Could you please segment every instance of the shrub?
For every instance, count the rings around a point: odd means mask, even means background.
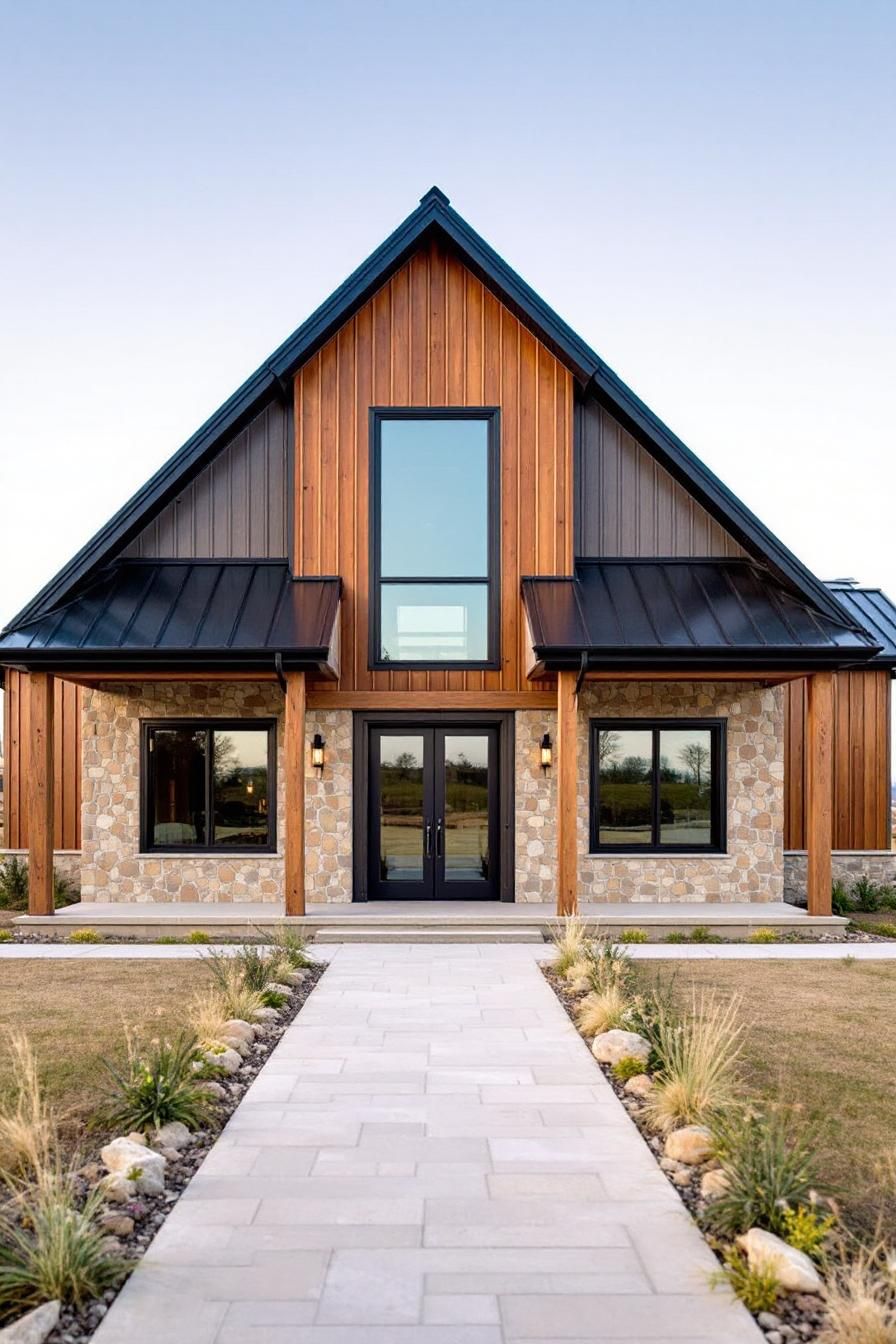
[[[785,1212],[813,1204],[815,1179],[813,1156],[816,1141],[801,1126],[794,1124],[792,1114],[784,1107],[772,1107],[764,1112],[733,1113],[725,1118],[716,1117],[713,1124],[716,1155],[729,1183],[727,1191],[708,1207],[706,1217],[715,1229],[729,1237],[746,1232],[755,1225],[781,1236],[786,1236]]]
[[[81,928],[73,931],[68,937],[67,942],[77,944],[96,944],[102,942],[102,935],[95,930],[90,928]]]
[[[746,942],[754,944],[769,944],[778,942],[778,934],[774,929],[767,927],[761,927],[753,930],[749,933]]]
[[[26,911],[28,906],[28,878],[27,865],[15,855],[9,855],[0,864],[0,908],[18,911]]]
[[[683,944],[689,941],[687,934],[680,930],[672,931],[665,935],[663,942],[670,944]]]
[[[266,988],[261,993],[262,1002],[263,1006],[278,1009],[284,1007],[288,1001],[288,996],[284,993],[278,990],[274,990],[270,988]]]
[[[713,934],[707,926],[696,926],[691,930],[690,939],[692,943],[705,944],[718,943],[722,941],[720,936]]]
[[[7,943],[13,941],[13,935],[11,931],[7,929],[0,929],[0,943]]]
[[[141,1050],[134,1038],[128,1035],[127,1065],[122,1071],[107,1062],[113,1081],[113,1091],[104,1110],[104,1119],[110,1126],[127,1130],[147,1131],[178,1120],[191,1129],[203,1124],[209,1112],[209,1098],[197,1085],[195,1065],[199,1057],[198,1041],[194,1033],[183,1031],[174,1042],[153,1041],[145,1051]]]
[[[618,985],[610,985],[601,991],[593,990],[587,994],[578,1007],[576,1014],[577,1025],[585,1036],[595,1036],[610,1029],[627,1025],[626,1018],[628,1003],[623,989]]]
[[[116,1286],[128,1271],[126,1262],[107,1253],[106,1237],[95,1221],[102,1207],[102,1192],[93,1190],[81,1207],[77,1201],[71,1177],[58,1174],[37,1184],[0,1215],[0,1319],[14,1317],[51,1299],[79,1306]]]
[[[156,945],[171,945],[180,944],[181,940],[180,938],[174,935],[161,935],[153,940]]]
[[[896,938],[896,923],[883,922],[875,924],[862,923],[861,921],[854,921],[856,927],[865,932],[872,933],[881,937],[888,938]]]
[[[190,944],[207,944],[211,941],[208,933],[202,930],[193,930],[187,935],[186,942]]]
[[[568,969],[583,958],[586,948],[586,926],[583,920],[575,915],[569,915],[564,918],[561,927],[553,932],[552,939],[556,953],[553,967],[557,974],[565,975]]]
[[[800,1205],[795,1208],[787,1207],[782,1210],[783,1238],[790,1245],[815,1259],[822,1259],[825,1244],[836,1224],[836,1218],[830,1214],[825,1215],[814,1205]]]
[[[853,908],[860,912],[873,913],[880,910],[881,888],[864,874],[854,881],[851,893]]]
[[[8,1085],[4,1092],[4,1101],[0,1109],[0,1176],[6,1183],[14,1183],[22,1178],[34,1180],[51,1165],[57,1151],[58,1135],[56,1116],[44,1099],[40,1084],[36,1061],[27,1036],[22,1032],[7,1031],[7,1045],[9,1058],[5,1073]]]
[[[738,1096],[737,1062],[741,1051],[743,1024],[739,1022],[740,1000],[734,997],[726,1001],[714,992],[694,994],[690,1013],[680,1019],[660,1012],[655,1033],[655,1049],[660,1061],[653,1092],[648,1102],[647,1117],[652,1125],[665,1132],[682,1125],[706,1122],[736,1103]]]
[[[745,1256],[732,1244],[721,1249],[723,1268],[712,1276],[712,1282],[727,1284],[748,1310],[755,1314],[773,1311],[782,1290],[777,1276],[772,1268],[767,1265],[751,1268]]]
[[[619,936],[618,941],[624,944],[642,944],[648,942],[648,936],[645,930],[636,928],[624,930]]]
[[[80,892],[69,878],[54,870],[54,906],[58,908],[73,904],[80,900]]]
[[[641,1075],[645,1072],[645,1062],[642,1058],[635,1056],[624,1056],[613,1065],[611,1069],[614,1079],[623,1084],[633,1077]]]
[[[854,909],[853,903],[843,880],[837,879],[832,884],[832,890],[831,897],[833,914],[841,917],[850,915]]]
[[[896,1289],[892,1272],[887,1272],[884,1255],[879,1248],[862,1250],[850,1261],[844,1260],[828,1273],[825,1292],[826,1321],[818,1338],[818,1344],[893,1344],[896,1339]]]

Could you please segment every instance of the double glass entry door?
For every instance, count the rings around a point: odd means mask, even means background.
[[[371,728],[370,755],[370,818],[368,895],[372,898],[439,899],[498,899],[497,771],[498,765],[496,728],[402,728]]]

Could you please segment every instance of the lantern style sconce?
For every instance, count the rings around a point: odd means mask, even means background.
[[[320,733],[315,733],[312,740],[311,747],[311,760],[312,766],[322,774],[325,761],[325,742]]]
[[[545,732],[541,740],[540,750],[541,764],[542,771],[546,774],[552,764],[552,743],[549,733]]]

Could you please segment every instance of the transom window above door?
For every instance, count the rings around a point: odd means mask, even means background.
[[[446,409],[372,410],[370,664],[374,667],[438,667],[446,664],[476,668],[497,667],[499,658],[498,491],[498,412],[491,409]]]

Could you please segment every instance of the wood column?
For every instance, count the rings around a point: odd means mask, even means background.
[[[806,759],[806,813],[807,891],[808,911],[810,915],[831,915],[831,906],[833,825],[833,673],[819,672],[807,678]]]
[[[305,723],[306,693],[305,674],[301,672],[286,672],[285,722],[285,858],[284,867],[285,915],[305,915],[305,780],[306,760]]]
[[[557,696],[556,778],[557,782],[556,805],[557,827],[557,914],[562,916],[576,913],[578,880],[577,867],[577,713],[576,672],[558,672]]]
[[[54,877],[53,868],[54,846],[54,679],[50,674],[36,672],[27,677],[30,713],[29,736],[27,747],[28,774],[26,791],[29,849],[29,886],[28,911],[30,915],[52,915],[54,911]]]

